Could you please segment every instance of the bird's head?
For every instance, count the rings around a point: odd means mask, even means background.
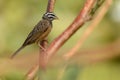
[[[48,21],[52,21],[59,18],[55,15],[55,14],[51,12],[48,12],[44,14],[42,18],[45,19],[50,20]]]

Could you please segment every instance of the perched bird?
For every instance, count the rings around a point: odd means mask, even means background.
[[[38,22],[38,23],[29,34],[28,36],[21,47],[14,53],[13,54],[11,57],[12,58],[21,50],[28,45],[35,43],[38,43],[46,38],[50,32],[52,28],[52,21],[56,19],[58,19],[58,18],[55,14],[51,12],[49,12],[45,13],[42,17],[42,20]]]

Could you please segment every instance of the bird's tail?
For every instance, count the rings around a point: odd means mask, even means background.
[[[25,46],[21,46],[17,51],[13,53],[10,57],[12,60],[14,58],[17,53],[18,55],[18,52],[22,50]]]

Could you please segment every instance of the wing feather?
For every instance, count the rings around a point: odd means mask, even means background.
[[[36,42],[36,41],[40,36],[44,34],[44,33],[47,29],[50,25],[51,26],[50,22],[47,20],[41,20],[33,29],[29,34],[23,45],[26,46],[24,45],[28,45]]]

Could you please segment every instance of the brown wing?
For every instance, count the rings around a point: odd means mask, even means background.
[[[43,35],[46,30],[51,26],[52,26],[51,22],[47,20],[41,20],[33,29],[29,34],[23,45],[24,46],[34,43],[35,43],[38,38],[42,35]]]

